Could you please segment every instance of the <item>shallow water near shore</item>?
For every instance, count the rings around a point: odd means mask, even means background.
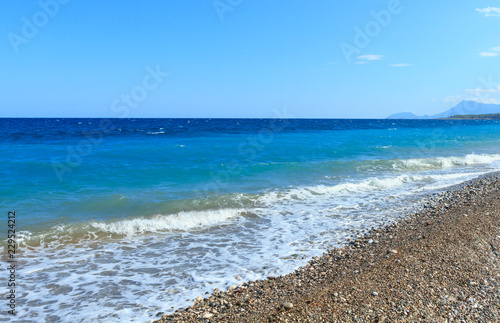
[[[500,123],[493,121],[395,120],[118,119],[110,119],[105,132],[97,119],[0,119],[4,131],[0,137],[2,184],[2,210],[16,210],[19,247],[17,310],[19,319],[58,321],[145,321],[156,318],[157,313],[192,304],[194,297],[243,282],[291,272],[328,248],[338,246],[358,232],[395,220],[413,210],[425,195],[500,168]],[[2,265],[0,280],[8,276]]]

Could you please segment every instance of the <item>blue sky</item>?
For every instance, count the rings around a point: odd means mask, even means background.
[[[500,5],[494,1],[430,1],[426,0],[318,1],[221,0],[145,1],[44,0],[36,1],[0,1],[0,117],[276,117],[275,111],[285,108],[291,116],[306,118],[383,118],[395,112],[411,111],[417,114],[433,114],[446,110],[466,98],[500,104]]]

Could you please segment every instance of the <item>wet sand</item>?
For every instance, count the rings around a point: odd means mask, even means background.
[[[387,227],[377,229],[364,236],[360,236],[344,248],[329,250],[321,257],[313,259],[305,266],[288,275],[250,282],[227,291],[215,291],[196,300],[193,306],[162,317],[158,322],[413,322],[500,322],[500,173],[493,173],[454,187],[445,192],[429,197],[421,211],[409,215],[398,223]]]

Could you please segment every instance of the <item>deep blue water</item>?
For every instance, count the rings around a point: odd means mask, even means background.
[[[3,211],[16,210],[18,217],[17,229],[23,232],[19,237],[27,295],[20,302],[21,313],[39,318],[56,313],[96,319],[115,314],[122,320],[144,320],[165,307],[186,305],[187,300],[215,287],[223,288],[235,282],[235,275],[248,280],[293,270],[308,259],[352,234],[352,230],[360,230],[397,218],[424,194],[500,168],[500,125],[499,121],[413,120],[244,119],[62,119],[0,119],[0,206]],[[102,290],[116,285],[115,294],[102,296]],[[148,255],[148,266],[144,266],[144,253]],[[302,255],[291,259],[289,254]]]

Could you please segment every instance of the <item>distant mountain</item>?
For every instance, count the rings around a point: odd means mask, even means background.
[[[419,116],[418,116],[410,112],[401,112],[403,113],[398,113],[390,115],[387,119],[419,119],[424,118]]]
[[[500,104],[488,104],[480,103],[476,101],[463,101],[459,103],[459,104],[444,112],[431,116],[431,118],[444,118],[457,115],[472,115],[487,114],[500,113]]]
[[[488,104],[480,103],[476,101],[463,101],[455,106],[444,112],[440,113],[430,116],[425,115],[423,116],[418,116],[410,112],[398,113],[389,116],[387,119],[429,119],[446,118],[451,116],[462,115],[472,115],[487,114],[500,113],[500,104]]]

